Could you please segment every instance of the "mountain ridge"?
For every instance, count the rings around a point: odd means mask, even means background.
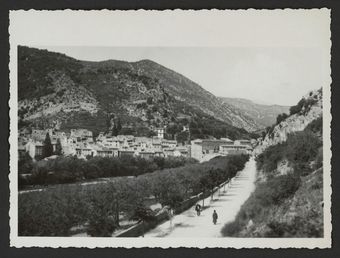
[[[235,107],[237,109],[243,111],[244,115],[249,117],[253,119],[258,125],[260,129],[264,129],[265,127],[270,126],[275,123],[276,123],[276,119],[279,114],[285,113],[289,113],[289,106],[285,106],[274,104],[269,105],[256,103],[255,101],[243,98],[239,98],[219,97],[223,102]]]
[[[133,123],[146,127],[152,126],[157,127],[177,123],[185,118],[192,120],[197,124],[201,121],[214,124],[218,131],[217,136],[229,136],[228,134],[245,135],[247,131],[251,132],[259,129],[259,125],[251,118],[227,103],[223,103],[220,99],[188,78],[151,60],[147,59],[134,62],[128,62],[114,59],[98,62],[77,60],[64,54],[26,47],[18,46],[18,82],[19,116],[22,124],[29,123],[50,125],[65,128],[73,126],[89,126],[93,129],[97,123],[99,130],[105,130],[108,125],[107,117],[112,115],[116,118],[124,119],[123,123],[128,127],[134,127]],[[205,126],[205,132],[198,124],[197,136],[207,136],[211,126]],[[222,131],[228,133],[223,135]]]

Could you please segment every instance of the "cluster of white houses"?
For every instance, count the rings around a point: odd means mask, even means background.
[[[191,157],[201,161],[209,159],[215,156],[223,156],[237,154],[250,154],[252,151],[252,146],[254,143],[250,140],[237,140],[233,141],[227,138],[222,138],[220,139],[196,139],[191,141]]]
[[[175,140],[170,140],[164,139],[164,129],[158,129],[158,136],[152,137],[136,137],[132,135],[123,135],[113,136],[109,134],[100,133],[95,139],[91,131],[84,129],[72,129],[70,133],[55,131],[51,129],[45,130],[33,129],[30,134],[27,129],[20,132],[19,141],[19,157],[23,156],[27,152],[31,158],[42,155],[43,145],[47,133],[49,134],[54,151],[56,150],[57,140],[59,139],[62,149],[63,155],[67,156],[70,155],[74,156],[75,155],[79,158],[85,158],[89,156],[111,157],[132,156],[140,156],[144,158],[175,156],[179,156],[190,157],[190,147],[186,145],[179,146]]]
[[[75,155],[79,158],[86,158],[89,156],[112,157],[133,156],[139,156],[144,158],[161,157],[178,156],[191,157],[201,161],[212,155],[226,155],[240,153],[249,153],[252,151],[251,142],[248,140],[242,140],[232,141],[226,138],[218,139],[200,139],[192,140],[190,145],[179,145],[177,141],[164,139],[164,128],[157,131],[158,135],[154,137],[136,137],[132,135],[123,135],[113,136],[109,134],[101,133],[94,139],[91,131],[84,129],[72,129],[69,133],[58,131],[51,129],[43,130],[33,129],[32,132],[25,130],[21,131],[19,137],[19,157],[27,153],[33,158],[42,154],[43,144],[47,133],[49,134],[54,150],[56,149],[57,139],[61,143],[63,155]]]

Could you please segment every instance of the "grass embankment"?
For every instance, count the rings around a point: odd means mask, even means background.
[[[86,225],[87,233],[92,236],[111,236],[114,231],[120,227],[119,223],[122,219],[126,220],[133,219],[139,221],[152,218],[156,213],[149,209],[150,201],[150,196],[154,196],[155,202],[175,208],[186,199],[201,192],[208,192],[221,183],[235,176],[237,172],[243,168],[249,157],[244,155],[216,158],[208,162],[197,164],[188,164],[182,167],[167,169],[146,174],[133,178],[122,178],[111,183],[82,186],[83,185],[61,185],[53,189],[47,189],[42,192],[32,192],[18,195],[18,223],[19,235],[24,236],[69,236],[71,227]]]
[[[251,196],[241,208],[234,222],[225,225],[222,231],[223,236],[244,237],[323,237],[323,182],[321,130],[322,122],[322,118],[312,123],[303,131],[289,135],[287,141],[284,143],[269,147],[257,158],[257,166],[262,176],[257,185],[256,189]],[[285,161],[289,166],[281,167],[282,161]]]

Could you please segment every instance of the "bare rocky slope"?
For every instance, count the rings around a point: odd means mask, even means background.
[[[260,153],[270,146],[278,144],[283,142],[287,140],[287,136],[291,133],[304,130],[311,122],[321,117],[322,117],[322,90],[312,91],[305,95],[296,107],[300,110],[299,111],[291,115],[276,125],[267,133],[263,139],[259,139],[259,143],[256,149],[256,153]]]
[[[20,125],[33,124],[43,126],[55,126],[63,128],[78,127],[105,129],[108,125],[107,116],[123,119],[122,123],[128,127],[139,126],[149,127],[150,125],[157,126],[165,125],[185,119],[189,119],[207,124],[212,124],[227,136],[229,131],[231,135],[242,136],[247,135],[247,131],[253,131],[259,129],[258,125],[252,118],[245,116],[239,111],[227,104],[189,79],[150,60],[142,60],[138,62],[129,62],[113,60],[98,62],[79,61],[66,55],[33,48],[18,46],[18,89]],[[202,130],[207,128],[203,128],[198,134],[205,134]]]

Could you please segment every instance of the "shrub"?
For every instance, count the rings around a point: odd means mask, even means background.
[[[32,172],[33,167],[33,163],[32,159],[29,155],[28,152],[26,152],[22,159],[19,159],[18,164],[18,173],[21,174],[28,174]]]
[[[295,115],[293,114],[301,113],[301,111],[303,111],[303,115],[304,114],[310,110],[311,106],[312,106],[317,103],[317,100],[313,98],[306,98],[308,99],[302,98],[298,103],[297,105],[291,107],[290,110],[290,115]]]
[[[286,155],[289,161],[292,163],[295,170],[302,175],[308,174],[312,171],[308,163],[315,159],[318,153],[318,149],[322,146],[321,140],[310,131],[306,130],[307,131],[297,132],[290,135],[287,140]]]
[[[288,175],[284,175],[276,177],[271,180],[269,180],[267,184],[269,184],[271,189],[272,189],[272,194],[271,196],[273,203],[277,204],[281,202],[283,200],[295,194],[295,193],[300,186],[301,184],[301,179],[299,176],[292,174],[286,174]]]
[[[257,169],[261,170],[262,168],[265,173],[270,173],[275,170],[276,170],[278,162],[285,157],[286,142],[281,144],[273,145],[274,146],[269,146],[263,153],[259,154],[257,158],[256,157],[257,165]]]
[[[319,217],[317,221],[315,217],[319,215],[314,213],[313,209],[308,213],[307,217],[295,216],[289,223],[285,222],[271,221],[267,225],[271,230],[265,234],[265,237],[306,237],[304,236],[313,237],[323,237],[323,228],[322,223],[318,223]]]
[[[235,221],[232,222],[225,225],[222,230],[222,234],[225,236],[237,236],[240,231],[245,227],[250,219],[257,221],[261,221],[266,215],[269,209],[275,205],[279,204],[284,200],[294,195],[297,190],[301,184],[301,178],[293,174],[288,174],[281,176],[275,177],[271,179],[266,182],[259,184],[258,186],[249,199],[245,202],[240,211],[237,215]]]
[[[307,128],[306,130],[300,132],[296,132],[288,135],[286,142],[268,147],[267,149],[256,158],[257,164],[257,169],[262,169],[265,173],[269,174],[276,170],[279,161],[286,158],[296,171],[302,175],[308,174],[311,171],[310,162],[316,159],[317,154],[318,156],[319,149],[322,145],[321,141],[312,131]]]
[[[305,130],[309,130],[314,133],[317,134],[323,135],[322,134],[323,118],[321,115],[320,117],[314,120],[310,123],[307,126]]]
[[[301,111],[305,101],[304,97],[303,99],[300,100],[297,105],[290,107],[290,115],[293,115],[299,113]]]
[[[279,114],[276,119],[276,124],[278,124],[286,119],[288,116],[286,113],[281,113],[283,114]]]

